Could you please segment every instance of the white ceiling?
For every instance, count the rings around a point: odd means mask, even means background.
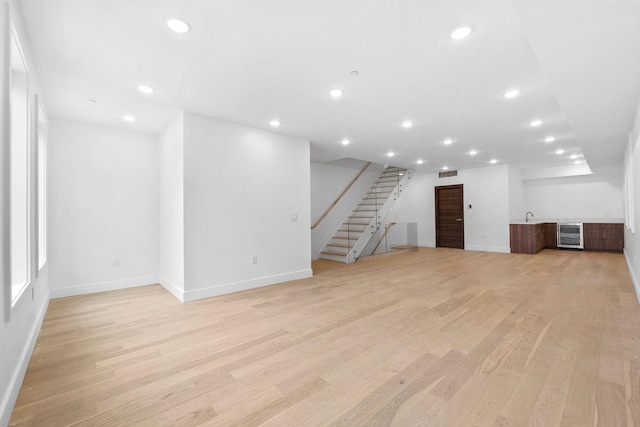
[[[640,0],[215,0],[21,0],[21,6],[50,116],[159,133],[181,109],[311,140],[314,161],[330,161],[348,157],[435,172],[445,165],[456,170],[487,165],[490,158],[525,169],[571,165],[571,154],[584,155],[593,171],[619,170],[640,95]],[[193,31],[181,35],[171,32],[164,23],[168,17],[181,17],[191,25]],[[452,42],[447,34],[459,24],[472,24],[475,30],[469,38]],[[503,99],[502,92],[513,87],[521,88],[521,96],[511,100]],[[135,89],[140,83],[155,87],[156,93],[146,96]],[[345,91],[341,99],[332,99],[327,92],[336,87]],[[267,124],[274,117],[283,123],[276,131]],[[137,117],[135,124],[122,122],[124,113]],[[402,129],[402,120],[414,120],[414,128]],[[536,118],[545,122],[539,128],[528,126]],[[543,141],[548,134],[557,137],[552,144]],[[339,143],[344,137],[353,140],[347,147]],[[455,142],[447,147],[441,142],[448,137]],[[385,154],[390,150],[397,154],[391,161]],[[562,156],[554,153],[559,147],[566,151]],[[479,151],[475,157],[467,153],[472,149]]]

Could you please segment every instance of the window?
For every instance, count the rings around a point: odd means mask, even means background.
[[[10,202],[11,222],[10,226],[11,246],[11,297],[12,305],[15,305],[28,286],[30,281],[29,259],[30,255],[29,217],[30,213],[29,198],[29,107],[28,69],[18,40],[13,30],[11,45],[10,102],[11,126],[11,154],[10,159],[11,171]]]
[[[633,179],[634,173],[633,166],[634,146],[632,138],[632,134],[630,134],[629,141],[625,153],[625,173],[624,177],[625,191],[625,223],[628,229],[633,233],[635,233],[635,216],[634,183]]]
[[[47,135],[46,118],[39,97],[36,97],[37,113],[37,125],[36,129],[37,135],[37,237],[37,247],[38,273],[45,266],[47,259],[47,190],[46,186],[47,156]]]

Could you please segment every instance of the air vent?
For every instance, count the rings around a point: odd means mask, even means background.
[[[454,177],[458,175],[458,171],[456,170],[451,170],[453,171],[449,171],[439,172],[439,178]]]

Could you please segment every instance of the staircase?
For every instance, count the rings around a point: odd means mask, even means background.
[[[395,167],[386,167],[368,190],[357,206],[333,234],[321,253],[319,258],[347,263],[354,263],[371,238],[376,232],[400,195],[403,189],[411,178],[412,171]]]

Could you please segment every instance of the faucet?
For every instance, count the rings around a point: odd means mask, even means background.
[[[525,222],[528,222],[529,220],[529,214],[531,214],[531,218],[535,217],[533,216],[535,215],[531,212],[529,211],[527,212],[526,213],[525,218]]]

